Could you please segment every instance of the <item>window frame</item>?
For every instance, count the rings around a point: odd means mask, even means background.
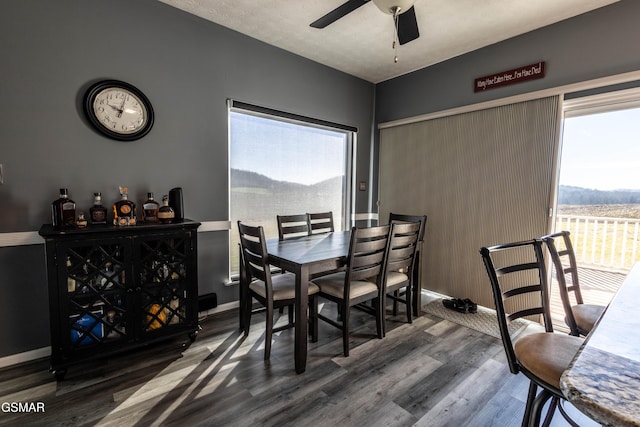
[[[227,103],[228,111],[228,163],[227,167],[228,179],[228,215],[230,222],[234,221],[231,216],[232,205],[231,201],[232,195],[231,184],[231,143],[232,139],[231,118],[231,113],[239,113],[290,124],[344,133],[346,140],[345,167],[345,182],[343,192],[343,202],[342,223],[338,225],[347,230],[352,226],[355,215],[356,173],[357,141],[358,131],[357,127],[341,124],[305,116],[229,99]],[[233,224],[231,225],[228,236],[227,245],[229,249],[228,264],[229,277],[231,282],[236,282],[238,278],[238,271],[232,271],[231,266],[232,251],[231,244]],[[274,223],[277,218],[273,218]]]

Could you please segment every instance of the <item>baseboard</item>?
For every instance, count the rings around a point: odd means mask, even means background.
[[[51,346],[37,349],[0,358],[0,368],[2,368],[23,363],[28,362],[42,358],[49,357],[51,354]]]
[[[239,301],[236,301],[232,302],[219,305],[216,307],[208,310],[200,311],[199,314],[201,318],[206,316],[224,312],[239,308]]]

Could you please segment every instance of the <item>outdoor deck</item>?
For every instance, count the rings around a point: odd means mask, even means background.
[[[579,280],[584,302],[592,304],[607,305],[613,297],[626,277],[627,273],[602,270],[595,267],[578,267]],[[554,329],[558,331],[569,331],[564,321],[564,311],[559,294],[557,281],[555,279],[555,271],[552,271],[551,291],[550,302]]]

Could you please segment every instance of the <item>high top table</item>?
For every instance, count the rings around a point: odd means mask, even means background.
[[[606,426],[640,426],[640,262],[633,268],[586,340],[569,367],[562,375],[560,382],[562,392],[573,405],[594,420]]]

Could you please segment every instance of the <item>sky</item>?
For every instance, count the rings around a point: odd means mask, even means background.
[[[231,168],[253,171],[277,180],[300,183],[309,185],[344,174],[346,158],[346,141],[344,133],[289,124],[244,114],[231,113],[232,134],[231,153]],[[560,172],[560,184],[602,190],[629,189],[640,189],[640,108],[623,110],[566,118],[563,131]],[[250,156],[243,155],[243,150],[250,150],[255,154]],[[314,159],[314,167],[309,167],[309,158]],[[289,148],[293,145],[297,146],[295,150]]]
[[[565,118],[562,145],[560,175],[560,184],[602,190],[629,189],[640,189],[640,108],[630,109],[569,118]]]
[[[230,157],[231,168],[256,172],[273,179],[310,185],[338,176],[344,175],[346,159],[346,133],[338,132],[281,122],[244,114],[231,112],[232,141],[230,147],[231,152]],[[253,155],[242,155],[249,150]],[[313,166],[310,167],[309,159],[313,159]]]

